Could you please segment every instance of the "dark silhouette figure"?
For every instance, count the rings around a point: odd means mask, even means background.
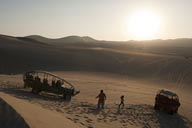
[[[124,108],[124,98],[123,94],[120,98],[120,102],[119,107],[120,109],[122,105],[122,108]]]
[[[61,87],[61,81],[59,80],[57,80],[56,85],[56,87]]]
[[[36,75],[35,80],[36,81],[41,82],[41,80],[38,75],[37,77]]]
[[[105,93],[102,91],[104,90],[100,90],[100,94],[95,98],[98,98],[98,106],[97,106],[99,110],[100,106],[103,110],[104,108],[106,97]]]
[[[43,84],[48,84],[48,81],[45,77],[43,80]]]
[[[55,87],[56,85],[56,84],[55,80],[52,80],[52,86]]]

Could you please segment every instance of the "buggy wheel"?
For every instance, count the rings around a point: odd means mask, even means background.
[[[154,109],[155,110],[160,110],[160,107],[159,106],[155,104]]]
[[[176,109],[175,112],[176,114],[178,111],[178,109]]]
[[[69,101],[71,100],[71,95],[69,94],[63,94],[63,96],[64,100]]]
[[[37,94],[37,92],[35,88],[32,88],[32,93]]]
[[[175,113],[171,110],[167,112],[171,115],[172,115]]]
[[[24,84],[24,88],[28,87],[27,86],[25,82]]]
[[[41,92],[41,90],[37,88],[32,87],[34,88],[32,88],[32,93],[37,94]]]

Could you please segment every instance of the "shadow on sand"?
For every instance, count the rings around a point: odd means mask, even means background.
[[[0,88],[0,92],[3,92],[11,95],[17,98],[27,100],[33,102],[33,101],[35,102],[36,100],[39,101],[57,102],[61,102],[67,104],[69,103],[69,101],[65,101],[63,98],[63,97],[56,95],[42,92],[42,93],[38,95],[39,94],[35,94],[31,93],[31,89],[15,88]]]

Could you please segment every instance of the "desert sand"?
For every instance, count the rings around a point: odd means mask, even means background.
[[[188,100],[192,98],[189,88],[184,88],[189,85],[178,86],[173,83],[163,82],[156,79],[151,79],[151,81],[142,79],[135,79],[122,75],[122,76],[114,74],[95,72],[71,72],[54,72],[74,84],[76,88],[80,89],[81,93],[72,98],[71,102],[67,102],[57,96],[43,92],[39,95],[32,94],[30,89],[23,89],[22,75],[0,75],[1,85],[0,83],[1,90],[0,97],[10,104],[22,117],[30,127],[57,127],[72,127],[100,128],[104,127],[113,128],[188,128],[192,127],[192,113],[191,109],[192,103]],[[163,88],[173,90],[179,95],[181,106],[179,109],[178,114],[170,115],[162,111],[154,111],[153,108],[155,95],[158,90]],[[103,89],[107,96],[105,109],[101,110],[97,110],[97,99],[95,99],[101,89]],[[121,95],[125,95],[125,107],[122,109],[118,109],[119,99]]]

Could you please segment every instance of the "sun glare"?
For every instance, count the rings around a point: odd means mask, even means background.
[[[128,29],[129,33],[131,33],[132,34],[134,38],[139,39],[149,39],[153,38],[158,31],[159,31],[160,27],[160,19],[157,14],[154,13],[149,11],[143,11],[135,13],[133,15],[129,17],[128,22]]]

